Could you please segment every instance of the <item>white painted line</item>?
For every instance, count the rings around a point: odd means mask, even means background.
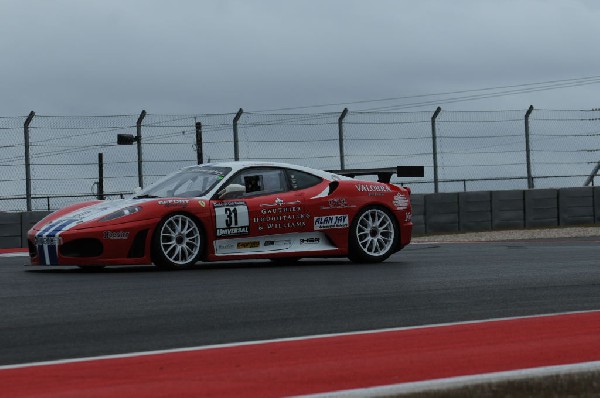
[[[338,391],[300,396],[296,397],[311,398],[348,398],[381,397],[403,394],[429,392],[433,392],[481,384],[497,382],[525,380],[526,379],[556,375],[573,374],[590,371],[600,371],[600,361],[573,364],[542,367],[518,370],[448,378],[381,386],[358,389]]]
[[[29,253],[25,252],[13,252],[11,253],[0,253],[0,257],[25,257],[29,256]]]
[[[589,310],[585,311],[577,311],[547,314],[542,314],[527,316],[521,316],[470,321],[403,327],[338,333],[314,335],[276,339],[229,343],[201,346],[139,352],[98,356],[47,361],[7,365],[0,366],[0,370],[12,369],[39,366],[55,365],[112,359],[116,359],[165,354],[225,348],[230,348],[255,345],[263,345],[275,343],[342,337],[347,336],[364,335],[431,328],[490,323],[514,320],[529,319],[568,315],[600,313],[600,310]]]

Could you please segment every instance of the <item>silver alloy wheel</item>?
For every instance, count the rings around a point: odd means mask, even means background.
[[[390,249],[394,241],[395,233],[393,222],[388,214],[378,209],[370,209],[360,215],[356,229],[357,240],[362,250],[367,254],[374,256],[381,256],[386,254]]]
[[[160,234],[160,244],[162,252],[166,258],[173,263],[179,265],[187,264],[191,261],[196,258],[200,250],[201,245],[200,232],[196,222],[190,218],[184,215],[176,214],[167,219],[161,229]]]

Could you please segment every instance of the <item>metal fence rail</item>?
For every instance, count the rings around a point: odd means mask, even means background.
[[[22,117],[0,117],[0,210],[53,209],[96,195],[99,177],[98,154],[103,153],[103,183],[105,196],[118,195],[140,185],[147,185],[164,175],[190,164],[232,160],[276,160],[325,169],[385,167],[400,165],[425,165],[425,178],[403,181],[411,184],[416,192],[444,192],[468,190],[515,189],[592,185],[600,163],[600,111],[537,110],[532,107],[528,110],[478,112],[470,111],[394,112],[354,112],[346,110],[336,113],[290,114],[247,113],[242,110],[225,114],[167,115],[142,112],[134,115],[86,116],[45,116],[32,113]],[[130,134],[137,138],[135,147],[117,145],[117,134]]]

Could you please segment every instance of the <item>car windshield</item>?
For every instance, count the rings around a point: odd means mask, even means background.
[[[207,193],[230,172],[232,168],[224,167],[205,166],[201,167],[187,168],[165,177],[138,193],[134,198],[172,197],[198,197],[203,196]]]

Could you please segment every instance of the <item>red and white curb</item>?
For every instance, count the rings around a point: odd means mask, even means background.
[[[7,395],[12,397],[51,396],[139,397],[194,396],[235,397],[260,397],[299,396],[315,394],[319,396],[375,396],[414,389],[444,388],[482,380],[495,380],[595,369],[600,365],[600,311],[577,312],[409,327],[195,347],[3,366],[0,367],[0,384]]]
[[[28,250],[29,249],[17,248],[15,249],[0,249],[0,258],[3,257],[24,257],[29,255]]]

